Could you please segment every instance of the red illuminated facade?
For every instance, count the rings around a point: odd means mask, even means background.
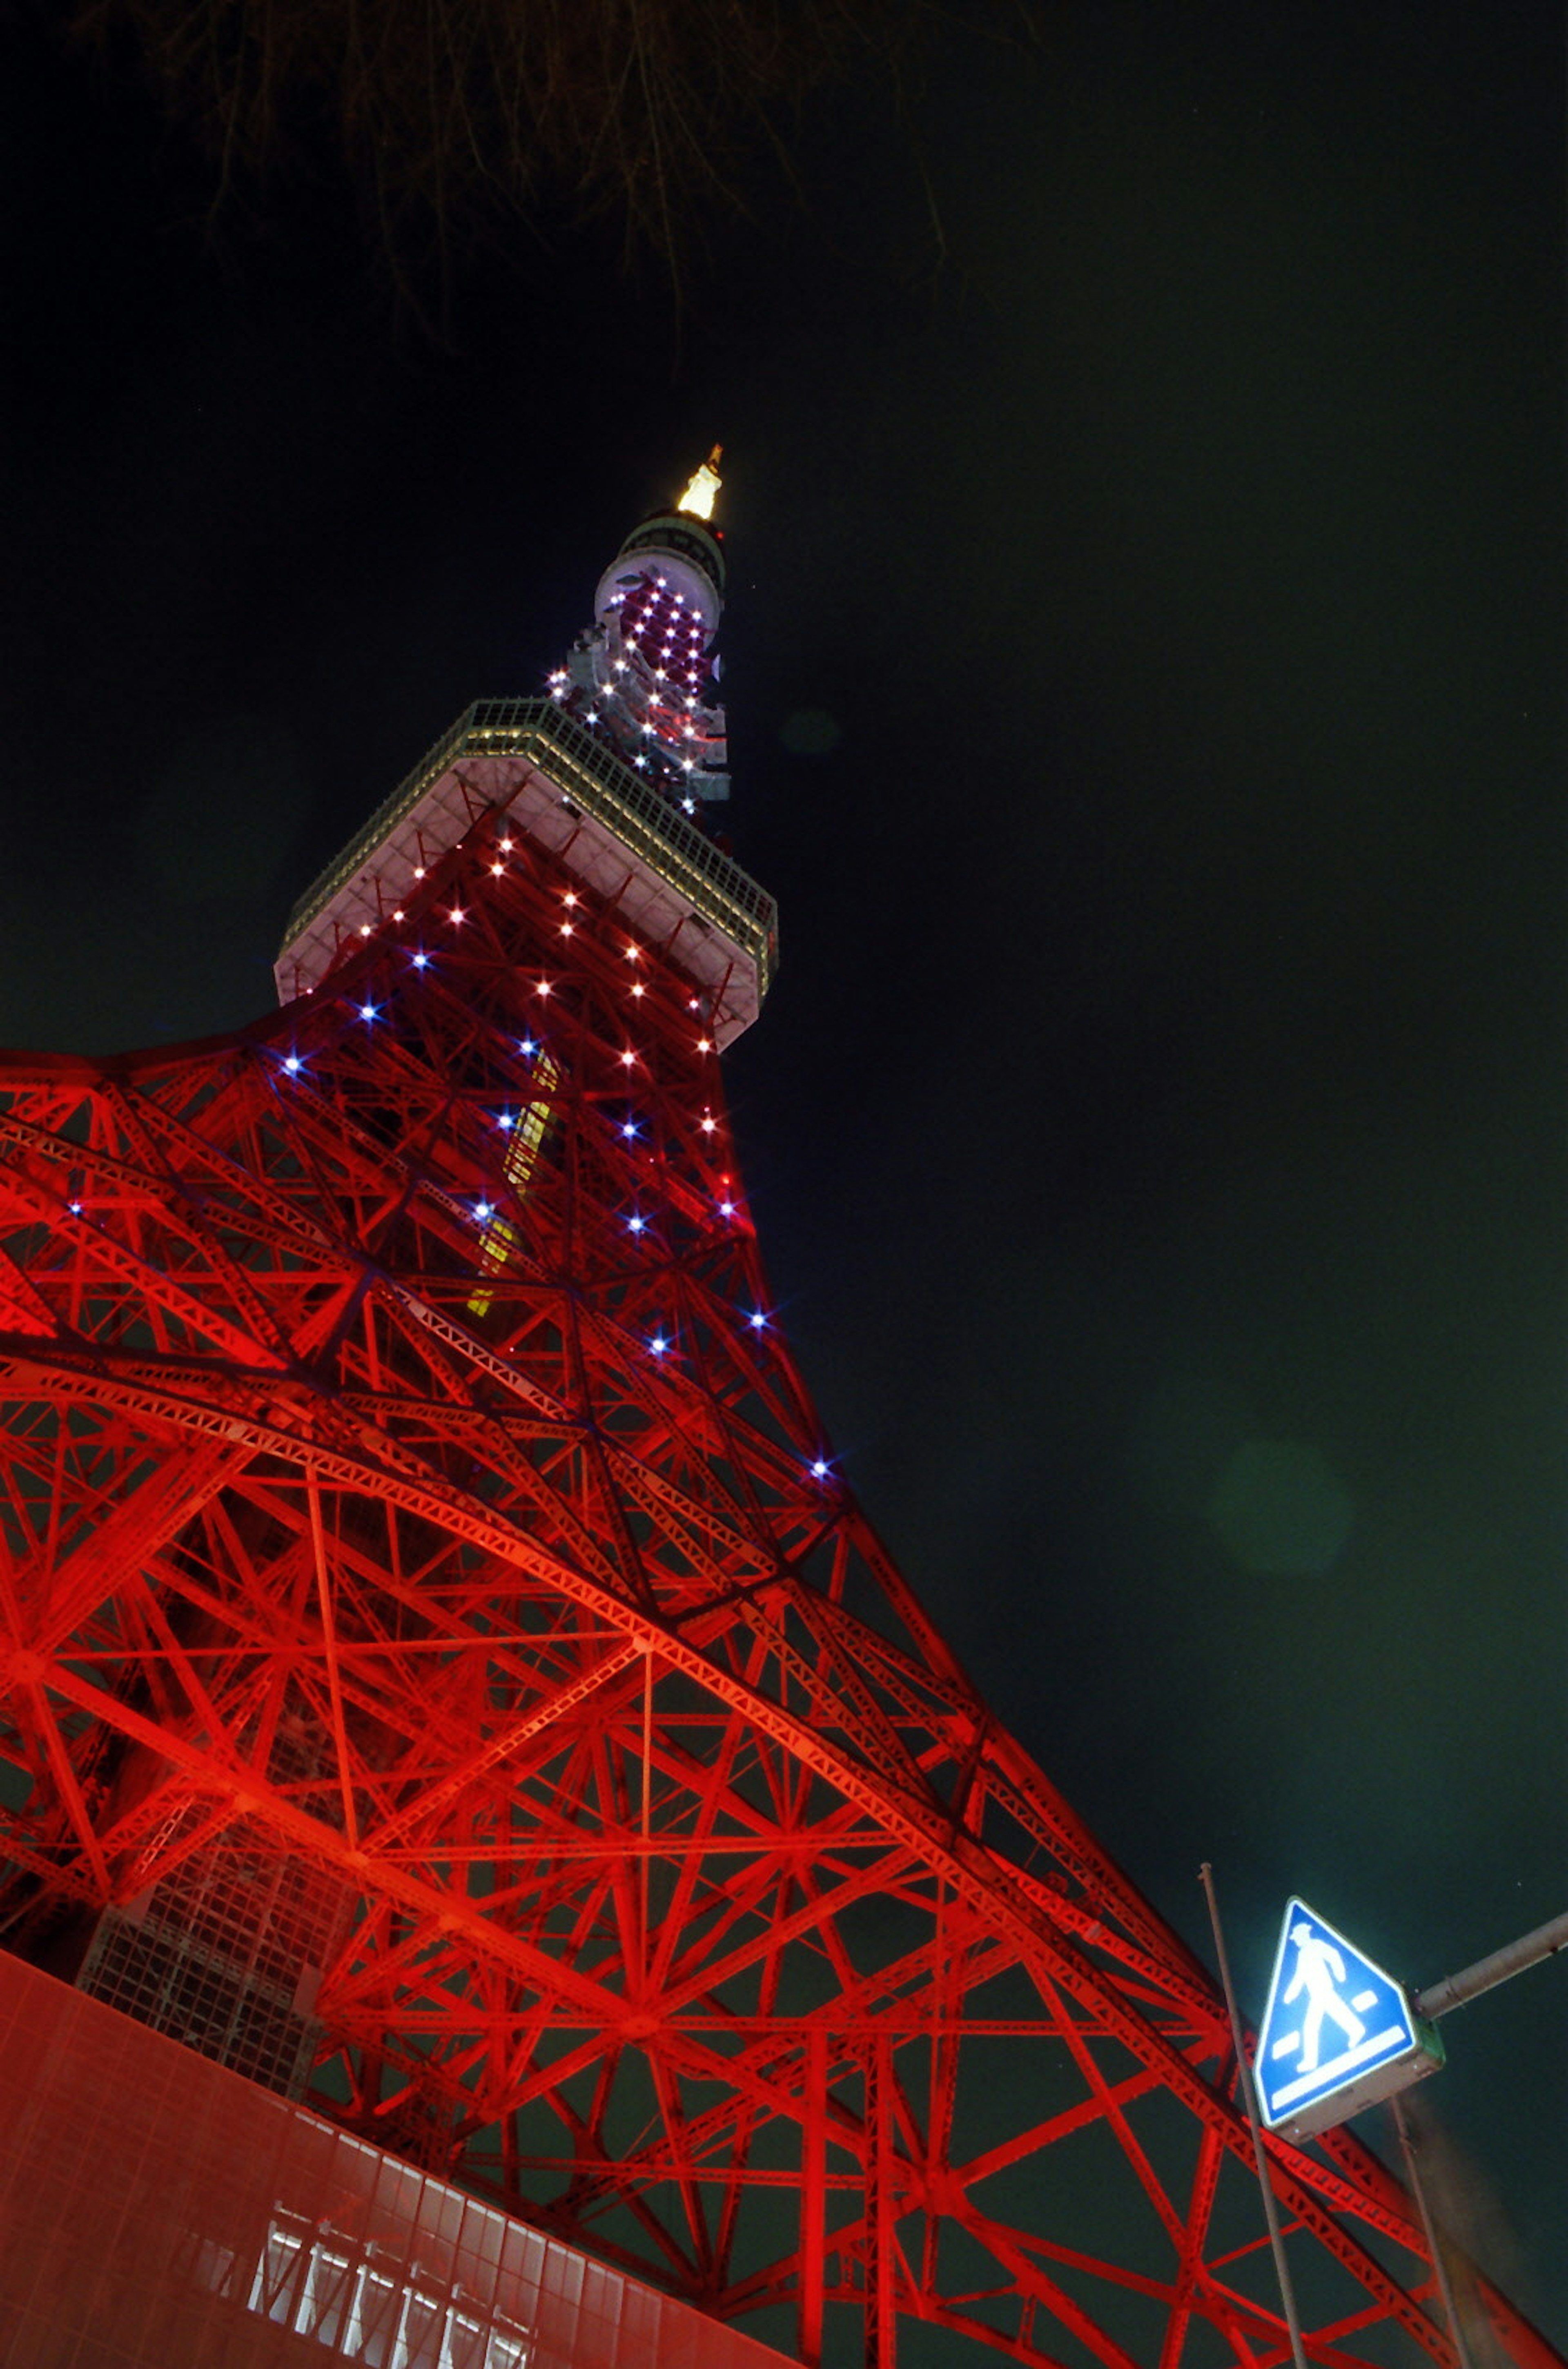
[[[221,1041],[101,1060],[7,1056],[0,1080],[1,1939],[20,1955],[417,2165],[809,2363],[962,2362],[988,2348],[1039,2369],[1195,2369],[1288,2357],[1221,2005],[1211,1981],[979,1699],[854,1504],[778,1325],[730,1136],[718,1057],[758,1013],[777,957],[773,903],[704,832],[701,801],[728,788],[711,651],[725,588],[721,543],[699,515],[677,508],[637,529],[601,585],[597,621],[544,697],[472,708],[301,905],[280,965],[280,1013]],[[1376,2157],[1344,2133],[1268,2152],[1314,2363],[1452,2362],[1413,2206]],[[1540,2369],[1558,2356],[1484,2282],[1460,2279],[1500,2360]]]

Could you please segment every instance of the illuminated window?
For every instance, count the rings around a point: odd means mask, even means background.
[[[503,1166],[505,1178],[520,1201],[530,1188],[542,1144],[553,1116],[553,1103],[547,1098],[528,1103],[515,1118],[505,1123],[509,1139]],[[516,1230],[505,1218],[496,1215],[488,1203],[477,1203],[475,1214],[488,1219],[477,1248],[480,1270],[493,1272],[507,1265],[519,1245]],[[537,1054],[535,1071],[544,1097],[552,1094],[559,1080],[559,1066],[546,1054],[541,1053],[531,1039],[521,1048]],[[483,1287],[472,1295],[467,1306],[470,1313],[482,1319],[493,1305],[494,1292]]]
[[[513,2322],[502,2322],[475,2297],[407,2269],[374,2248],[292,2216],[274,2218],[246,2299],[252,2313],[330,2348],[338,2357],[371,2369],[529,2369],[533,2346],[529,2332]]]

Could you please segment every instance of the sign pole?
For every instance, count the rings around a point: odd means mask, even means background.
[[[1280,2226],[1277,2207],[1269,2177],[1251,2067],[1245,2050],[1241,2020],[1231,1981],[1210,1864],[1203,1862],[1199,1877],[1206,1894],[1221,1983],[1228,2009],[1242,2095],[1252,2135],[1258,2179],[1267,2223],[1294,2369],[1307,2369],[1302,2334]],[[1471,2369],[1461,2358],[1461,2369]]]
[[[1423,1992],[1413,2001],[1416,2013],[1430,2022],[1557,1951],[1568,1947],[1568,1914],[1563,1914]]]
[[[1428,2252],[1436,2280],[1448,2329],[1459,2369],[1474,2369],[1456,2304],[1440,2236],[1432,2216],[1420,2169],[1418,2152],[1408,2125],[1402,2097],[1396,2093],[1390,2101],[1410,2186],[1419,2211]]]

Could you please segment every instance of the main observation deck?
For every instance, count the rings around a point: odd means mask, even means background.
[[[724,1047],[755,1020],[777,964],[776,901],[601,741],[546,698],[475,703],[295,904],[274,973],[283,1001],[313,990],[343,955],[391,920],[409,898],[417,873],[428,872],[487,814],[504,817],[509,830],[547,850],[676,965],[708,999],[715,1040]]]

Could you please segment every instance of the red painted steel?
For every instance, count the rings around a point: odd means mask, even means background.
[[[0,1077],[0,1610],[5,1940],[45,1965],[120,1967],[246,1967],[257,1995],[318,1963],[288,2008],[317,2040],[313,2100],[349,2128],[495,2196],[532,2223],[777,2341],[783,2306],[800,2359],[892,2362],[896,2326],[917,2320],[1033,2364],[1276,2363],[1286,2348],[1215,1986],[977,1696],[842,1483],[774,1314],[738,1170],[715,1057],[688,980],[554,856],[504,836],[493,811],[303,1001],[231,1038],[105,1060],[10,1057]],[[1449,2362],[1416,2215],[1396,2180],[1348,2136],[1269,2150],[1315,2363]],[[1501,2296],[1468,2283],[1500,2358],[1530,2369],[1558,2359]]]

